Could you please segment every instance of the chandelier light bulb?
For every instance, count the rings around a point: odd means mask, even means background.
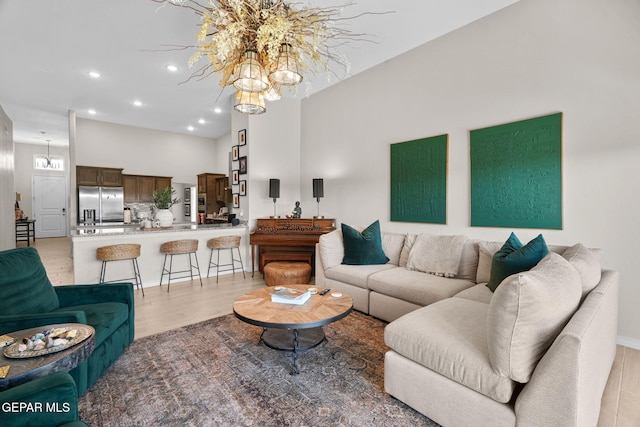
[[[264,96],[262,92],[252,92],[237,90],[235,97],[234,109],[238,111],[243,113],[256,115],[266,112],[266,108],[265,103]]]
[[[302,76],[298,71],[298,63],[292,51],[291,45],[287,43],[283,43],[280,47],[280,52],[277,61],[276,70],[269,75],[270,79],[282,85],[294,85],[300,83],[302,80]]]
[[[282,96],[281,92],[281,88],[279,84],[277,83],[273,83],[264,93],[264,98],[268,101],[275,101],[280,100]]]
[[[237,77],[233,84],[236,88],[236,89],[247,92],[262,92],[268,88],[268,81],[265,70],[258,60],[256,51],[248,50],[245,54],[245,60],[241,63]]]

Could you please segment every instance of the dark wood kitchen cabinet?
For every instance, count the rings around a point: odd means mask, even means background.
[[[76,166],[76,178],[77,186],[111,186],[118,187],[123,186],[123,179],[122,168],[110,168],[86,166]]]
[[[220,208],[225,206],[224,197],[224,191],[227,186],[228,188],[228,177],[223,174],[205,173],[198,175],[198,191],[199,195],[204,194],[206,195],[206,208],[205,212],[209,214],[218,212]]]
[[[143,175],[123,175],[124,191],[124,203],[153,203],[152,193],[156,190],[159,191],[171,186],[172,177],[141,176]]]

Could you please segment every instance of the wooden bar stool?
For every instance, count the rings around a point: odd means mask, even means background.
[[[172,274],[176,274],[189,272],[188,276],[186,275],[173,278],[177,279],[189,277],[193,280],[193,269],[195,268],[202,287],[202,283],[197,255],[198,244],[198,240],[184,239],[186,240],[177,240],[163,243],[160,247],[160,252],[165,255],[162,270],[160,285],[161,286],[164,275],[168,274],[168,287],[167,291],[169,292],[170,283]],[[174,255],[188,255],[189,259],[189,270],[172,271],[172,263]],[[195,258],[195,265],[193,265],[191,257],[192,253]],[[169,267],[167,270],[166,265],[167,257],[169,257]]]
[[[234,275],[236,262],[240,262],[240,268],[245,278],[246,278],[239,248],[241,239],[241,236],[224,236],[222,237],[213,238],[207,241],[207,247],[211,249],[210,255],[210,259],[207,273],[207,277],[209,277],[211,267],[216,267],[216,283],[218,283],[218,276],[220,271],[227,271],[232,270]],[[231,258],[231,262],[226,264],[220,264],[220,250],[230,250]],[[213,251],[217,249],[217,258],[216,262],[212,262]],[[234,258],[233,249],[237,249],[238,259]],[[220,270],[220,267],[226,267],[231,265],[231,268]]]
[[[108,283],[119,282],[125,280],[135,279],[136,285],[136,289],[141,289],[144,298],[144,291],[137,259],[140,255],[141,244],[117,244],[96,248],[96,258],[102,262],[100,277],[100,283]],[[107,262],[116,261],[120,261],[122,260],[131,260],[133,265],[134,277],[112,280],[105,282],[106,268]]]

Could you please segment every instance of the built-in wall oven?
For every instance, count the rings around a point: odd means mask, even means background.
[[[206,193],[199,193],[198,196],[198,212],[201,213],[206,213]]]

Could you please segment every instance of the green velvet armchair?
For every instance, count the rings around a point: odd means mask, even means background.
[[[88,359],[70,372],[76,384],[78,395],[83,395],[134,340],[134,308],[133,285],[129,283],[119,283],[84,285],[54,286],[50,282],[36,249],[32,247],[24,247],[0,252],[0,335],[19,330],[58,323],[81,323],[91,325],[95,330],[95,349]]]
[[[87,425],[79,420],[77,386],[68,372],[58,372],[28,382],[0,392],[0,426],[25,427],[79,427]]]

